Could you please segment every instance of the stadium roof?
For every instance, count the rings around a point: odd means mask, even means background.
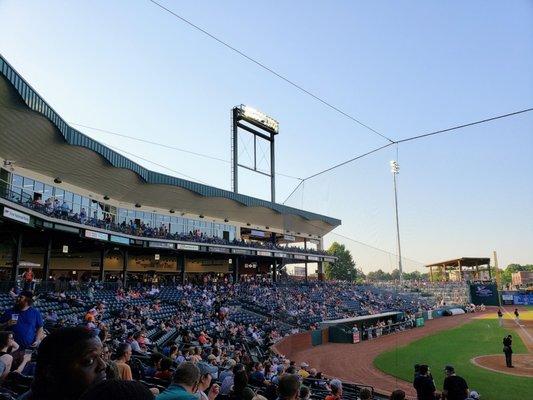
[[[0,55],[0,157],[15,161],[16,165],[47,176],[59,176],[64,182],[108,196],[116,200],[159,208],[170,209],[247,223],[272,227],[322,236],[341,224],[341,220],[306,211],[159,173],[147,169],[69,126],[10,65],[4,58]]]
[[[490,258],[483,258],[465,257],[444,261],[439,262],[427,265],[424,267],[432,267],[436,266],[443,267],[441,266],[450,267],[458,267],[459,265],[469,267],[477,266],[486,265],[490,264]]]

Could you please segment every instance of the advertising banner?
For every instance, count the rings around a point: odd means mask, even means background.
[[[181,250],[199,251],[199,246],[194,245],[182,244],[177,244],[177,248]]]
[[[514,305],[533,305],[533,294],[515,294],[517,295],[513,295],[513,299]]]
[[[94,239],[107,241],[108,239],[108,234],[107,234],[100,232],[88,230],[85,230],[85,237]]]
[[[28,224],[30,223],[30,216],[24,213],[14,210],[10,208],[4,207],[3,212],[3,216],[12,220],[23,223]]]
[[[149,247],[152,248],[173,249],[175,248],[175,247],[174,243],[166,242],[158,242],[152,241],[150,242],[149,243]]]

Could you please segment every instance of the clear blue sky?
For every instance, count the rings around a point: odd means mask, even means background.
[[[157,8],[146,0],[124,1],[32,1],[0,0],[0,51],[66,120],[161,142],[228,159],[230,155],[230,108],[242,103],[254,106],[280,120],[281,131],[277,143],[277,171],[303,177],[386,142],[322,105]],[[392,138],[400,138],[533,106],[533,1],[412,2],[286,1],[206,1],[184,2],[161,0],[170,8]],[[501,264],[533,262],[533,113],[399,146],[399,193],[403,254],[422,263],[463,256],[488,256],[497,249]],[[287,203],[340,218],[343,222],[338,232],[374,246],[395,251],[392,181],[387,162],[396,156],[396,148],[392,148],[307,182]],[[155,161],[215,186],[230,189],[230,165],[122,139],[87,129],[79,129],[98,140]],[[343,240],[353,252],[356,260],[364,269],[379,267],[390,270],[397,262],[392,258],[370,248]],[[242,173],[242,192],[261,197],[268,197],[268,183],[261,179],[254,180]],[[298,181],[279,177],[277,199],[284,200]],[[170,172],[134,158],[154,170]],[[408,261],[408,270],[419,266]]]

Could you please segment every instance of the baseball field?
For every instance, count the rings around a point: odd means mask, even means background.
[[[455,328],[438,332],[381,354],[373,360],[375,367],[389,375],[411,382],[413,378],[413,364],[426,364],[430,366],[438,390],[441,391],[444,378],[444,366],[453,364],[457,374],[465,378],[471,390],[479,390],[483,400],[520,400],[532,397],[533,389],[533,377],[511,375],[508,373],[533,373],[532,337],[529,328],[533,319],[533,307],[526,309],[522,307],[521,318],[523,322],[521,328],[513,322],[510,314],[505,315],[506,320],[503,327],[499,326],[496,316],[491,314],[481,319],[476,319]],[[523,357],[523,365],[514,369],[506,369],[503,362],[504,358],[502,351],[502,338],[508,334],[513,334],[513,349],[515,357]],[[501,372],[482,367],[473,362],[474,358],[487,355],[501,355],[501,357],[495,356]]]

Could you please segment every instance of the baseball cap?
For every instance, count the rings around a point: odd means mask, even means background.
[[[475,399],[479,399],[481,397],[477,391],[471,391],[470,394],[470,398]]]
[[[447,365],[444,370],[448,372],[453,373],[455,372],[454,367],[450,365]]]
[[[305,362],[303,362],[300,364],[301,368],[307,368],[309,365]]]
[[[329,384],[331,388],[335,388],[340,389],[342,388],[342,382],[340,380],[336,379],[332,379]]]
[[[214,377],[215,372],[212,366],[211,366],[204,362],[199,362],[197,365],[197,366],[200,371],[201,376],[203,376],[209,374],[213,377]]]
[[[277,368],[277,372],[278,374],[284,372],[284,366],[282,365],[278,365]]]
[[[216,356],[212,354],[211,354],[206,358],[210,361],[216,360]]]
[[[227,359],[225,363],[225,368],[228,369],[233,369],[235,367],[236,363],[237,362],[233,359]]]

